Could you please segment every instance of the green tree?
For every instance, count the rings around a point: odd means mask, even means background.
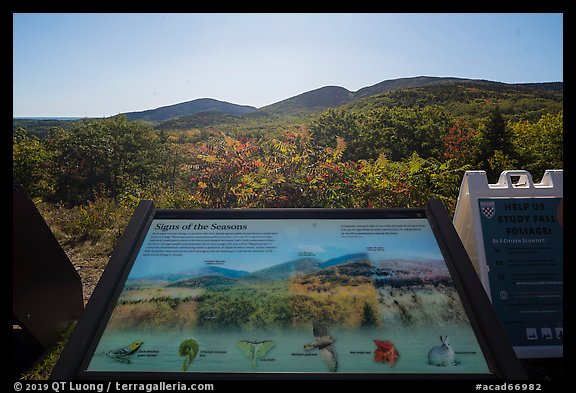
[[[38,137],[28,135],[25,129],[19,127],[16,131],[13,137],[13,184],[22,184],[31,197],[44,197],[50,195],[54,192],[55,180],[50,169],[52,164],[53,156]]]
[[[346,141],[348,145],[347,149],[342,158],[344,160],[352,160],[366,155],[364,135],[361,135],[360,117],[349,111],[338,109],[329,109],[311,122],[309,129],[312,136],[314,146],[336,148],[337,137],[341,137]]]
[[[511,127],[514,138],[513,143],[519,162],[519,168],[527,170],[531,173],[535,181],[541,177],[546,169],[563,169],[563,110],[555,114],[544,114],[535,124],[528,121],[522,121],[512,124]]]
[[[92,200],[96,195],[116,197],[126,190],[137,190],[162,177],[163,172],[162,159],[162,151],[159,139],[150,127],[144,123],[128,121],[124,115],[106,119],[91,119],[81,122],[71,131],[49,136],[50,145],[55,154],[55,171],[57,178],[57,192],[59,199],[68,203],[77,204]]]
[[[480,157],[480,164],[486,172],[489,182],[496,182],[502,170],[515,169],[515,158],[514,147],[512,142],[513,136],[506,122],[498,105],[492,109],[488,118],[481,130],[479,145],[481,150]]]
[[[343,161],[353,161],[361,159],[377,159],[380,154],[384,154],[390,159],[395,161],[410,157],[414,151],[423,157],[429,157],[440,158],[443,150],[443,137],[447,132],[452,121],[450,116],[440,108],[435,106],[427,106],[422,108],[379,107],[357,113],[341,110],[329,110],[313,121],[310,127],[314,137],[314,144],[334,148],[337,136],[343,138],[347,145],[346,153],[342,156]]]
[[[361,326],[363,327],[367,327],[376,326],[378,321],[377,316],[372,306],[368,303],[364,303],[362,315]]]

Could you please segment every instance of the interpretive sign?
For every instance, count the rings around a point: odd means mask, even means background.
[[[563,268],[563,255],[561,217],[558,213],[562,204],[562,198],[517,198],[513,199],[479,199],[481,213],[481,224],[487,263],[489,270],[490,292],[493,304],[511,340],[517,345],[562,345],[563,331]]]
[[[468,173],[454,219],[455,225],[460,234],[465,231],[464,226],[475,226],[476,243],[472,242],[472,237],[468,234],[464,243],[471,255],[475,255],[476,267],[497,314],[519,357],[525,358],[562,356],[563,330],[563,245],[561,171],[548,172],[547,183],[533,185],[525,171],[504,172],[499,184],[488,187],[474,187],[478,182],[470,178],[481,178],[482,174]],[[520,186],[514,187],[510,179],[511,175],[524,176]],[[473,216],[467,218],[466,211]],[[464,202],[473,205],[466,207]]]
[[[387,374],[464,375],[495,376],[494,356],[479,329],[467,295],[459,292],[461,276],[447,259],[444,240],[437,240],[438,230],[425,209],[363,210],[285,210],[176,211],[155,211],[147,222],[131,262],[127,265],[113,301],[108,307],[97,334],[82,359],[79,374],[87,377],[111,373],[164,376],[185,373],[198,375],[281,374],[296,377],[304,375],[350,375],[383,376]]]

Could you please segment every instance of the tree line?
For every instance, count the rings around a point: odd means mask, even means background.
[[[154,199],[157,206],[169,208],[302,207],[402,207],[423,206],[431,196],[442,199],[450,211],[454,208],[462,176],[467,169],[484,169],[493,183],[504,169],[527,169],[536,180],[548,169],[558,169],[563,167],[563,111],[544,114],[536,121],[508,121],[498,106],[493,106],[487,118],[474,123],[446,112],[439,106],[410,107],[374,108],[361,112],[337,109],[328,110],[306,125],[294,126],[254,136],[247,132],[166,131],[153,129],[148,123],[127,120],[124,116],[101,119],[88,119],[78,122],[70,129],[54,127],[41,137],[20,128],[13,133],[13,181],[24,185],[31,197],[68,206],[84,206],[100,198],[109,198],[120,204],[134,205],[141,199]]]

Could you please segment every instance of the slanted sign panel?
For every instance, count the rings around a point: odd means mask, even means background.
[[[518,346],[561,346],[563,342],[563,238],[562,215],[563,198],[482,198],[478,199],[482,232],[488,272],[490,294],[493,305],[513,345]]]
[[[380,218],[356,220],[343,218],[255,219],[167,219],[155,217],[151,222],[103,331],[88,356],[84,368],[88,372],[147,372],[252,373],[256,372],[333,373],[446,373],[491,374],[429,222],[426,218]],[[537,326],[539,338],[546,326],[556,338],[558,325]],[[493,220],[506,208],[496,201]],[[511,247],[503,244],[508,264],[512,263]],[[535,249],[546,262],[559,256],[544,256],[544,250]],[[557,231],[556,222],[538,225]],[[556,201],[544,203],[546,211],[554,208]],[[525,238],[521,234],[499,238]]]

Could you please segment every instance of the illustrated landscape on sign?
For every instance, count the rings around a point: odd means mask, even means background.
[[[326,321],[350,328],[386,324],[413,326],[429,324],[433,322],[468,323],[443,260],[415,261],[395,260],[369,261],[366,254],[343,255],[337,260],[322,261],[314,258],[304,258],[286,262],[251,273],[227,268],[209,267],[174,274],[156,275],[127,281],[108,326],[114,328],[146,327],[187,328],[191,325],[221,329],[231,327],[251,328],[292,327],[306,325],[323,313]]]

